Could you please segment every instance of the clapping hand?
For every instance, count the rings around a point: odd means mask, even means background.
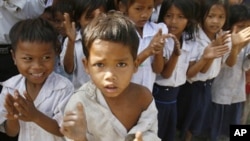
[[[86,139],[86,120],[85,116],[84,109],[83,105],[81,103],[77,103],[77,105],[76,110],[72,111],[67,111],[64,116],[62,125],[60,130],[62,134],[67,137],[74,140],[78,140],[85,141]]]

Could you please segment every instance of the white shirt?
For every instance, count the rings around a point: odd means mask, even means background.
[[[161,7],[161,4],[159,5],[155,8],[153,10],[150,20],[153,22],[157,23],[158,21],[160,11]]]
[[[222,64],[224,60],[223,61],[223,57],[224,57],[228,55],[229,54],[226,54],[222,57],[216,58],[213,61],[210,67],[207,71],[206,73],[200,73],[202,72],[197,73],[194,77],[188,79],[191,83],[195,81],[204,81],[209,80],[214,78],[219,74],[221,67]],[[196,61],[200,60],[206,47],[211,43],[211,41],[207,36],[206,34],[200,26],[198,29],[197,39],[196,37],[196,39],[198,43],[198,45],[196,49],[193,49],[191,57],[192,55],[192,57],[196,56]],[[231,43],[230,41],[229,45]],[[230,46],[229,47],[230,49]]]
[[[128,133],[126,129],[123,125],[113,114],[107,103],[104,98],[100,90],[96,88],[96,87],[92,82],[88,82],[81,87],[71,98],[66,106],[65,111],[71,110],[75,110],[78,102],[82,103],[84,107],[86,117],[87,129],[87,141],[124,141],[129,135],[134,134],[138,131],[141,131],[143,136],[143,141],[160,141],[157,135],[157,110],[155,106],[155,102],[153,100],[147,109],[141,113],[141,115],[137,123]]]
[[[74,86],[75,90],[76,90],[80,87],[85,83],[90,80],[90,79],[89,75],[85,72],[84,66],[82,60],[85,56],[83,52],[82,43],[82,39],[80,31],[77,31],[77,34],[74,47],[74,69],[72,75],[71,73],[72,78],[72,82]],[[60,54],[61,63],[63,66],[64,58],[66,53],[68,41],[68,37],[67,37],[64,42],[63,46],[62,51]]]
[[[13,25],[19,21],[22,20],[30,18],[34,18],[39,16],[43,13],[45,6],[44,0],[0,0],[0,44],[10,44],[9,36],[9,32]]]
[[[138,67],[138,71],[134,74],[132,78],[132,82],[139,84],[140,84],[146,87],[152,92],[154,82],[155,82],[156,75],[153,71],[152,68],[153,56],[150,56]],[[140,41],[138,50],[138,54],[142,52],[143,50],[147,48],[154,36],[159,30],[161,27],[163,35],[168,33],[168,30],[165,24],[163,23],[161,23],[157,24],[152,22],[148,22],[144,25],[143,30],[143,34],[141,38],[139,34],[137,35],[140,37]],[[166,45],[167,47],[167,44]]]
[[[74,90],[72,83],[66,78],[60,75],[53,72],[47,79],[40,91],[34,102],[35,107],[41,112],[53,119],[56,120],[59,126],[61,125],[63,118],[63,114],[65,106],[68,101]],[[21,141],[64,141],[63,137],[59,137],[52,134],[46,131],[33,122],[27,122],[19,120],[20,130],[18,140]],[[5,120],[6,120],[5,115],[6,115],[6,111],[4,107],[4,103],[6,94],[9,93],[13,95],[15,88],[19,91],[22,96],[26,89],[25,82],[25,78],[20,74],[13,77],[2,83],[3,87],[2,91],[0,95],[0,123],[2,127]]]
[[[225,64],[223,66],[219,74],[215,79],[212,85],[212,101],[219,104],[229,104],[242,102],[246,100],[245,85],[246,81],[245,71],[247,71],[250,67],[250,59],[247,58],[247,56],[250,52],[250,44],[248,44],[248,46],[242,49],[240,53],[238,54],[237,63],[232,67],[230,67]]]
[[[197,48],[197,42],[193,40],[186,41],[184,38],[185,34],[183,36],[183,41],[181,50],[181,54],[178,59],[175,69],[173,71],[172,75],[168,78],[167,79],[162,77],[159,73],[156,78],[156,82],[158,85],[165,86],[177,87],[180,86],[185,83],[187,78],[186,73],[189,66],[189,62],[191,61],[191,53],[193,49]],[[174,47],[174,41],[169,39],[168,41],[168,45],[169,44],[167,48],[164,48],[166,53],[164,56],[169,60],[172,54]]]

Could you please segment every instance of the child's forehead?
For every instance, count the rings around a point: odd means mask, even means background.
[[[224,13],[225,11],[225,7],[221,4],[215,4],[211,6],[209,10],[209,11],[222,10],[223,10]]]
[[[124,43],[117,41],[104,40],[100,39],[95,39],[92,43],[89,49],[90,51],[90,52],[94,50],[95,51],[100,51],[102,52],[103,50],[103,54],[105,51],[105,53],[109,53],[113,54],[113,52],[124,52],[124,50],[130,50],[131,46],[130,48],[129,46],[124,44]]]
[[[53,42],[49,42],[35,41],[18,40],[16,48],[26,48],[35,49],[39,47],[41,48],[45,48],[49,49],[49,48],[53,49],[55,48]]]
[[[155,1],[154,3],[154,0],[133,0],[135,1],[131,0],[134,2],[130,4],[134,5],[132,4],[137,5],[154,5]]]

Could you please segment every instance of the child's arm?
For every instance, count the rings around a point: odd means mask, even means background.
[[[70,19],[70,18],[68,13],[65,13],[64,16],[65,20],[64,25],[66,30],[67,38],[68,36],[68,41],[65,55],[63,61],[65,71],[70,74],[73,72],[74,66],[74,50],[76,34],[75,24],[73,21],[71,24]]]
[[[231,67],[236,64],[237,60],[237,57],[243,47],[246,47],[246,44],[249,43],[250,37],[250,27],[248,27],[244,29],[237,33],[236,34],[237,28],[237,26],[234,26],[233,29],[231,36],[232,40],[232,48],[230,53],[227,59],[226,60],[226,64]]]
[[[14,105],[18,112],[19,113],[18,118],[20,120],[26,121],[29,122],[33,122],[35,123],[46,131],[58,136],[62,136],[62,135],[59,129],[60,129],[59,125],[58,125],[57,121],[49,117],[43,113],[36,109],[36,107],[35,107],[32,99],[27,92],[24,92],[24,94],[25,98],[20,95],[18,91],[16,91],[14,95],[14,99],[15,99]]]
[[[223,55],[229,50],[227,46],[226,45],[214,46],[212,45],[214,44],[209,44],[208,47],[206,47],[201,58],[196,62],[190,62],[189,69],[188,67],[187,73],[187,77],[190,78],[194,76],[198,73],[202,71],[203,68],[208,67],[208,62],[212,60],[211,59],[215,58],[220,57]]]
[[[165,78],[169,78],[172,74],[176,66],[178,59],[181,54],[180,44],[178,40],[175,36],[175,35],[170,34],[169,33],[170,37],[172,37],[175,43],[174,48],[174,49],[170,58],[165,64],[162,73],[161,71],[161,75]]]
[[[215,56],[209,59],[206,64],[201,70],[200,72],[202,73],[206,73],[208,69],[209,69],[212,64],[214,59],[217,58],[218,58],[216,54],[218,54],[218,53],[222,55],[218,57],[221,57],[228,51],[226,48],[228,48],[227,43],[230,41],[228,41],[231,35],[230,36],[229,32],[227,32],[223,33],[222,30],[219,34],[219,36],[215,39],[217,40],[212,41],[211,46],[212,47],[223,46],[224,44],[225,48],[225,50],[227,50],[227,51],[224,52],[224,51],[223,47],[222,50],[219,50],[219,49],[214,52],[215,54]]]
[[[82,104],[80,103],[81,102],[77,103],[77,109],[74,111],[67,111],[64,116],[62,125],[60,130],[62,134],[68,138],[73,140],[76,141],[87,141],[86,134],[86,120],[84,112],[84,108]]]

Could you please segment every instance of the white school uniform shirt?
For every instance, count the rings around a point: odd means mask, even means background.
[[[85,56],[83,52],[82,43],[82,37],[80,31],[77,31],[76,39],[75,39],[74,56],[74,68],[72,74],[70,74],[72,77],[72,82],[74,86],[75,90],[79,88],[85,83],[90,80],[90,79],[89,75],[85,72],[84,66],[82,60]],[[64,67],[64,55],[65,57],[68,41],[68,37],[67,37],[64,42],[62,52],[60,54],[61,63]]]
[[[60,126],[63,120],[63,114],[65,106],[68,101],[74,90],[72,83],[66,78],[56,73],[52,72],[48,77],[36,98],[34,101],[34,104],[37,109],[38,110],[46,115],[51,118],[57,121],[58,125]],[[26,122],[19,119],[20,129],[18,139],[18,141],[63,141],[64,139],[63,137],[59,137],[52,134],[48,132],[33,122]],[[13,95],[15,90],[17,89],[23,97],[23,92],[26,91],[25,81],[26,81],[25,77],[20,74],[9,79],[2,83],[3,88],[0,97],[0,120],[1,128],[3,132],[3,126],[5,120],[6,110],[4,106],[5,97],[7,93],[11,94]]]
[[[134,74],[131,81],[135,83],[140,84],[146,87],[152,92],[153,88],[153,85],[155,81],[156,75],[153,71],[152,69],[152,65],[153,59],[154,56],[150,56],[138,67],[138,71]],[[168,30],[165,24],[163,23],[159,23],[157,24],[152,22],[148,22],[144,25],[143,29],[143,33],[142,37],[138,34],[140,41],[138,50],[138,54],[142,52],[143,50],[147,48],[154,36],[159,30],[160,29],[162,29],[162,33],[165,34],[169,33],[168,32]],[[164,45],[167,46],[167,44]]]
[[[45,8],[45,5],[44,0],[0,0],[0,44],[10,44],[9,36],[9,32],[13,25],[19,21],[22,20],[30,18],[35,18],[40,16],[43,12]]]
[[[200,73],[202,72],[197,73],[194,77],[188,79],[189,82],[191,83],[197,81],[204,81],[209,80],[214,78],[219,74],[221,67],[222,63],[225,61],[224,57],[228,55],[228,53],[221,57],[217,58],[213,60],[213,62],[210,67],[207,71],[206,73]],[[196,61],[200,60],[206,47],[211,43],[211,41],[201,27],[199,25],[198,32],[196,38],[198,44],[197,48],[192,50],[192,56],[191,60],[194,60],[194,56]],[[231,46],[231,42],[228,43],[229,49]]]
[[[213,84],[212,85],[212,100],[214,103],[228,105],[235,103],[243,102],[246,100],[246,96],[245,89],[246,79],[245,72],[250,69],[250,59],[247,58],[247,56],[250,52],[250,44],[248,44],[248,46],[242,49],[238,56],[236,64],[232,67],[227,66],[225,62],[219,74],[214,80]]]
[[[151,21],[157,23],[158,21],[160,11],[161,7],[161,3],[160,5],[156,6],[153,10],[152,14],[150,18]]]
[[[194,40],[190,40],[186,41],[185,38],[185,32],[183,35],[181,54],[178,59],[175,69],[173,71],[172,75],[168,78],[163,78],[159,73],[156,77],[156,81],[155,81],[158,85],[165,86],[176,87],[180,86],[185,83],[187,78],[186,73],[189,66],[189,62],[191,61],[191,54],[193,49],[197,48],[198,43]],[[169,39],[168,40],[168,46],[167,48],[163,48],[165,49],[165,53],[164,57],[169,60],[171,56],[174,49],[174,42],[172,38],[171,38]]]
[[[153,100],[146,110],[142,112],[140,117],[137,123],[133,128],[128,131],[126,129],[123,125],[116,117],[112,112],[107,103],[100,90],[90,81],[86,83],[79,89],[73,95],[66,106],[65,111],[71,111],[76,109],[76,104],[79,102],[83,104],[86,118],[87,128],[87,132],[86,136],[88,141],[123,141],[130,136],[138,131],[141,131],[143,136],[143,141],[160,141],[157,135],[157,130],[158,126],[157,119],[157,110],[155,104]],[[69,141],[71,139],[66,139]]]

